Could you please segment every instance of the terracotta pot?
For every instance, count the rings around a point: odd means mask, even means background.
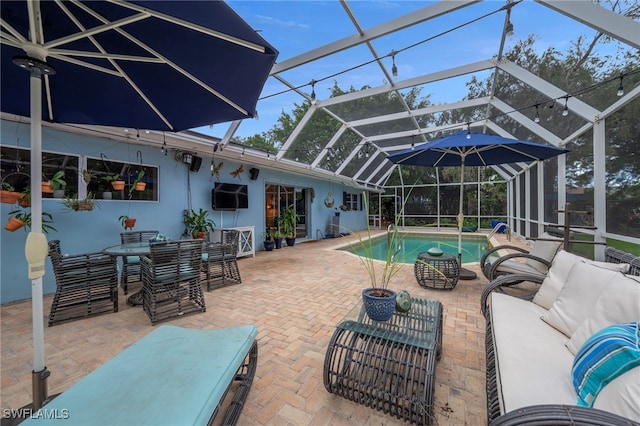
[[[53,193],[53,190],[50,185],[50,182],[44,182],[43,180],[42,185],[42,192],[45,193]]]
[[[30,197],[26,196],[27,197],[19,198],[18,200],[18,204],[22,207],[30,207]]]
[[[18,200],[21,193],[19,192],[10,191],[4,190],[0,190],[0,200],[2,203],[15,204]]]
[[[135,218],[127,218],[129,219],[124,219],[124,225],[126,229],[131,229],[135,226],[136,220]]]
[[[125,181],[120,180],[118,181],[112,181],[111,184],[114,190],[120,190],[124,189],[125,183]]]
[[[145,182],[137,182],[135,186],[135,190],[140,191],[141,191],[145,190],[146,184]]]
[[[206,231],[196,231],[198,232],[194,232],[192,236],[196,239],[201,239],[206,240],[208,235],[208,232]]]
[[[16,231],[16,230],[21,228],[27,224],[24,221],[11,217],[5,225],[4,228],[9,231],[12,232]]]

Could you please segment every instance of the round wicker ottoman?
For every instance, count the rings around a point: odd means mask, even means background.
[[[426,252],[422,252],[418,254],[414,267],[415,276],[419,285],[426,288],[439,289],[446,289],[450,290],[454,289],[460,277],[460,268],[457,260],[455,256],[445,253],[439,256],[433,256]]]

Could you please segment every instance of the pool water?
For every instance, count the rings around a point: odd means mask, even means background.
[[[440,249],[445,253],[451,254],[457,257],[458,251],[458,236],[453,234],[449,235],[437,234],[415,233],[404,233],[398,236],[401,248],[397,256],[397,261],[403,263],[414,264],[418,254],[431,248],[436,247]],[[462,242],[462,262],[467,263],[478,262],[487,249],[487,240],[485,236],[479,235],[463,235]],[[383,235],[374,238],[372,243],[373,259],[386,260],[387,248],[387,236]],[[363,250],[358,241],[351,246],[348,246],[342,249],[361,256],[368,256],[369,249]]]

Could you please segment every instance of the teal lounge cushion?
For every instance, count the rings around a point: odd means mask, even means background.
[[[637,321],[624,324],[617,324],[607,327],[590,337],[576,353],[572,370],[573,384],[578,396],[577,405],[592,407],[599,393],[611,380],[640,365],[640,333]]]

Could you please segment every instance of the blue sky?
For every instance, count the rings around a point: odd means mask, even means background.
[[[505,1],[485,1],[373,41],[373,47],[381,57],[394,50],[398,51],[423,40],[432,39],[396,55],[396,63],[401,80],[490,58],[497,54],[506,12],[501,11],[444,35],[438,35],[501,8]],[[338,1],[266,1],[227,1],[229,5],[279,51],[278,63],[356,32]],[[538,49],[543,50],[551,46],[560,51],[565,51],[578,36],[593,37],[596,31],[529,0],[525,0],[512,8],[511,20],[515,28],[515,35],[507,40],[506,49],[530,34],[536,34]],[[312,80],[319,80],[372,60],[371,52],[364,46],[360,46],[283,73],[283,77],[296,86],[305,84]],[[367,29],[434,3],[422,1],[378,1],[360,0],[349,3],[362,28]],[[289,111],[304,100],[293,91],[259,101],[257,107],[259,119],[244,120],[235,135],[244,137],[267,131],[274,125],[282,110]],[[365,85],[378,86],[385,83],[384,76],[377,65],[371,64],[334,77],[342,89],[352,86],[358,89]],[[422,95],[430,95],[433,103],[458,101],[467,93],[465,83],[471,76],[465,76],[452,81],[434,83],[422,88]],[[334,78],[316,83],[315,92],[319,100],[328,98]],[[286,86],[273,78],[269,78],[262,93],[263,97],[285,90]],[[229,124],[219,124],[212,128],[206,127],[196,130],[222,138]],[[383,61],[390,71],[392,59],[388,58]],[[475,77],[482,78],[487,74],[479,74]],[[305,91],[310,94],[310,87],[305,87]]]

